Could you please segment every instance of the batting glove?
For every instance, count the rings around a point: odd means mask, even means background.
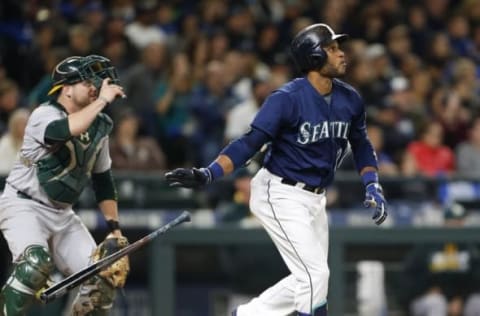
[[[210,170],[207,168],[199,168],[201,169],[193,168],[178,168],[165,174],[165,178],[171,187],[175,187],[196,188],[203,186],[212,182],[212,176]]]
[[[375,224],[379,225],[384,222],[387,216],[386,207],[387,204],[383,194],[383,190],[379,183],[374,182],[366,185],[366,194],[364,204],[365,207],[369,208],[373,207],[375,210],[372,219],[374,220]]]

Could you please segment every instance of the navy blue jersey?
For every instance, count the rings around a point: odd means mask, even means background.
[[[272,140],[271,149],[264,162],[265,167],[273,173],[279,176],[311,185],[326,187],[333,181],[335,170],[345,155],[348,144],[350,142],[358,171],[367,166],[377,166],[375,153],[366,133],[366,117],[364,103],[357,91],[349,85],[337,79],[333,79],[333,84],[330,105],[326,102],[323,96],[319,94],[306,78],[298,78],[289,82],[271,94],[263,104],[251,125],[253,129],[258,129],[269,135]]]

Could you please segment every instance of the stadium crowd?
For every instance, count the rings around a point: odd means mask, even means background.
[[[289,56],[289,45],[293,35],[306,26],[318,22],[328,23],[337,33],[348,33],[351,39],[343,45],[349,65],[345,81],[356,87],[363,97],[367,108],[369,136],[376,150],[382,178],[401,176],[443,177],[453,175],[480,177],[480,1],[476,0],[228,0],[23,0],[1,0],[0,9],[0,174],[8,174],[20,147],[29,111],[47,100],[53,66],[68,56],[96,54],[108,57],[116,68],[128,98],[116,101],[106,109],[116,124],[110,141],[113,169],[147,171],[207,165],[226,143],[246,132],[253,117],[269,93],[295,76],[300,76]],[[233,178],[234,192],[231,200],[219,202],[223,183],[213,188],[217,216],[225,223],[248,217],[249,181],[251,174],[238,172]],[[353,172],[353,160],[346,159],[341,168]],[[415,200],[417,191],[409,197]]]
[[[317,22],[327,23],[338,33],[347,33],[351,38],[345,45],[350,71],[344,79],[358,89],[364,98],[368,113],[369,132],[378,154],[381,172],[385,175],[417,175],[432,176],[458,174],[480,175],[480,2],[475,0],[369,1],[246,0],[242,1],[204,0],[134,0],[19,1],[7,0],[0,3],[0,125],[3,171],[8,171],[9,155],[15,155],[21,133],[12,121],[24,118],[18,111],[30,110],[46,100],[53,65],[69,55],[101,54],[109,58],[117,69],[128,98],[114,102],[107,110],[117,122],[112,142],[114,167],[121,169],[169,169],[180,166],[204,165],[212,160],[225,143],[242,134],[268,94],[292,77],[300,76],[289,57],[288,46],[293,34],[307,25]],[[347,162],[343,168],[348,169],[352,166]]]

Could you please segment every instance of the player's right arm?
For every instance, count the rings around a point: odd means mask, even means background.
[[[68,125],[69,131],[71,136],[78,136],[86,131],[95,119],[98,114],[109,104],[118,96],[124,97],[125,95],[121,87],[117,85],[113,84],[109,84],[110,78],[107,78],[103,80],[99,95],[97,99],[79,111],[68,115]]]
[[[198,169],[196,168],[189,169],[183,168],[179,168],[167,173],[166,176],[167,181],[171,183],[171,186],[178,186],[192,188],[200,187],[234,171],[238,167],[244,165],[266,142],[270,141],[270,136],[263,131],[253,128],[241,137],[233,141],[223,149],[218,157],[207,167]]]
[[[165,174],[167,180],[171,186],[194,188],[202,186],[232,172],[239,167],[243,166],[252,156],[260,150],[263,145],[273,139],[284,122],[286,118],[290,117],[291,106],[288,96],[282,92],[275,92],[268,97],[260,109],[252,123],[250,131],[239,138],[233,141],[222,150],[219,155],[208,167],[202,168],[179,168]]]

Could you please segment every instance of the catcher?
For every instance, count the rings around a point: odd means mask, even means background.
[[[23,143],[19,156],[7,179],[3,194],[0,198],[0,228],[7,242],[13,258],[13,271],[0,292],[0,315],[7,316],[25,315],[30,306],[35,302],[35,294],[46,286],[49,275],[55,267],[66,276],[79,271],[91,262],[99,259],[127,245],[128,241],[122,235],[119,224],[116,190],[112,176],[108,137],[113,125],[112,120],[101,111],[117,97],[125,97],[115,69],[107,58],[95,54],[85,57],[73,56],[61,61],[55,68],[52,74],[53,85],[49,93],[52,99],[41,105],[32,112],[26,127]],[[112,306],[116,288],[124,286],[129,269],[128,257],[124,257],[108,269],[83,284],[72,308],[73,315],[106,315]],[[107,221],[110,233],[98,248],[91,234],[72,209],[84,188],[91,181],[99,207]]]

